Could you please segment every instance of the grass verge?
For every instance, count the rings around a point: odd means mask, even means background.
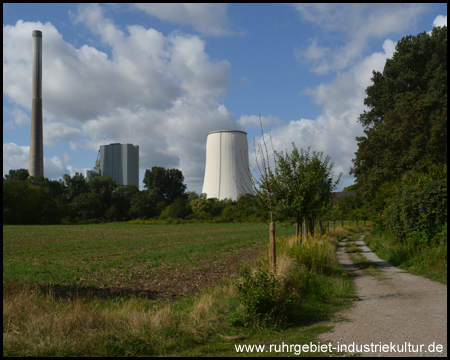
[[[423,276],[442,283],[447,284],[447,226],[439,233],[431,244],[416,244],[413,242],[414,238],[407,239],[407,243],[402,243],[377,229],[365,237],[365,241],[369,248],[377,254],[377,256],[393,265],[410,272],[415,275]]]

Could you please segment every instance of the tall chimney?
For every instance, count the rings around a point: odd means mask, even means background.
[[[35,30],[32,35],[33,39],[32,51],[33,65],[32,94],[31,130],[29,168],[29,176],[44,176],[43,155],[43,126],[42,103],[42,31]]]

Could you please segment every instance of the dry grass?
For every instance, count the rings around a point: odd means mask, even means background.
[[[50,294],[43,294],[40,290],[24,286],[3,291],[3,354],[19,356],[66,356],[89,355],[93,356],[163,354],[169,349],[182,347],[179,340],[196,343],[220,331],[221,326],[219,317],[213,307],[226,308],[226,299],[234,295],[235,289],[231,285],[222,284],[214,287],[200,296],[196,297],[194,302],[182,309],[174,310],[175,302],[158,303],[138,298],[131,298],[115,302],[104,300],[85,301],[81,299],[58,300]],[[127,343],[126,348],[136,346],[136,352],[121,352],[125,339],[131,339],[131,345]]]
[[[294,260],[284,252],[277,257],[277,267],[276,271],[277,275],[280,279],[282,284],[288,281],[290,277],[295,270],[296,265]]]

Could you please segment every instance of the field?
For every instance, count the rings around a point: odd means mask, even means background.
[[[277,283],[267,283],[263,270],[268,268],[268,224],[149,225],[115,223],[116,224],[48,226],[3,226],[3,356],[236,356],[235,344],[287,343],[298,344],[316,342],[317,335],[332,328],[320,322],[330,320],[335,312],[349,305],[354,293],[353,283],[340,267],[334,255],[337,240],[364,229],[339,228],[318,240],[291,248],[295,226],[277,225]],[[255,273],[229,280],[240,267],[254,261],[252,268]],[[251,284],[252,297],[248,298],[238,289],[237,282]],[[254,304],[266,304],[275,299],[274,308],[263,309],[264,313],[252,310]]]
[[[51,285],[58,298],[73,295],[108,297],[112,295],[134,294],[154,299],[167,298],[198,294],[206,287],[236,273],[238,268],[256,259],[261,252],[267,250],[268,236],[268,224],[158,225],[116,224],[82,225],[27,226],[3,226],[3,286],[23,284],[36,284],[44,287]],[[294,234],[294,228],[278,225],[277,236],[290,235]]]

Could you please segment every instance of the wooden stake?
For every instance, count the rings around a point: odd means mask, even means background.
[[[276,257],[275,236],[275,223],[271,221],[269,229],[270,233],[269,254],[269,270],[270,272],[274,272],[276,268]]]

